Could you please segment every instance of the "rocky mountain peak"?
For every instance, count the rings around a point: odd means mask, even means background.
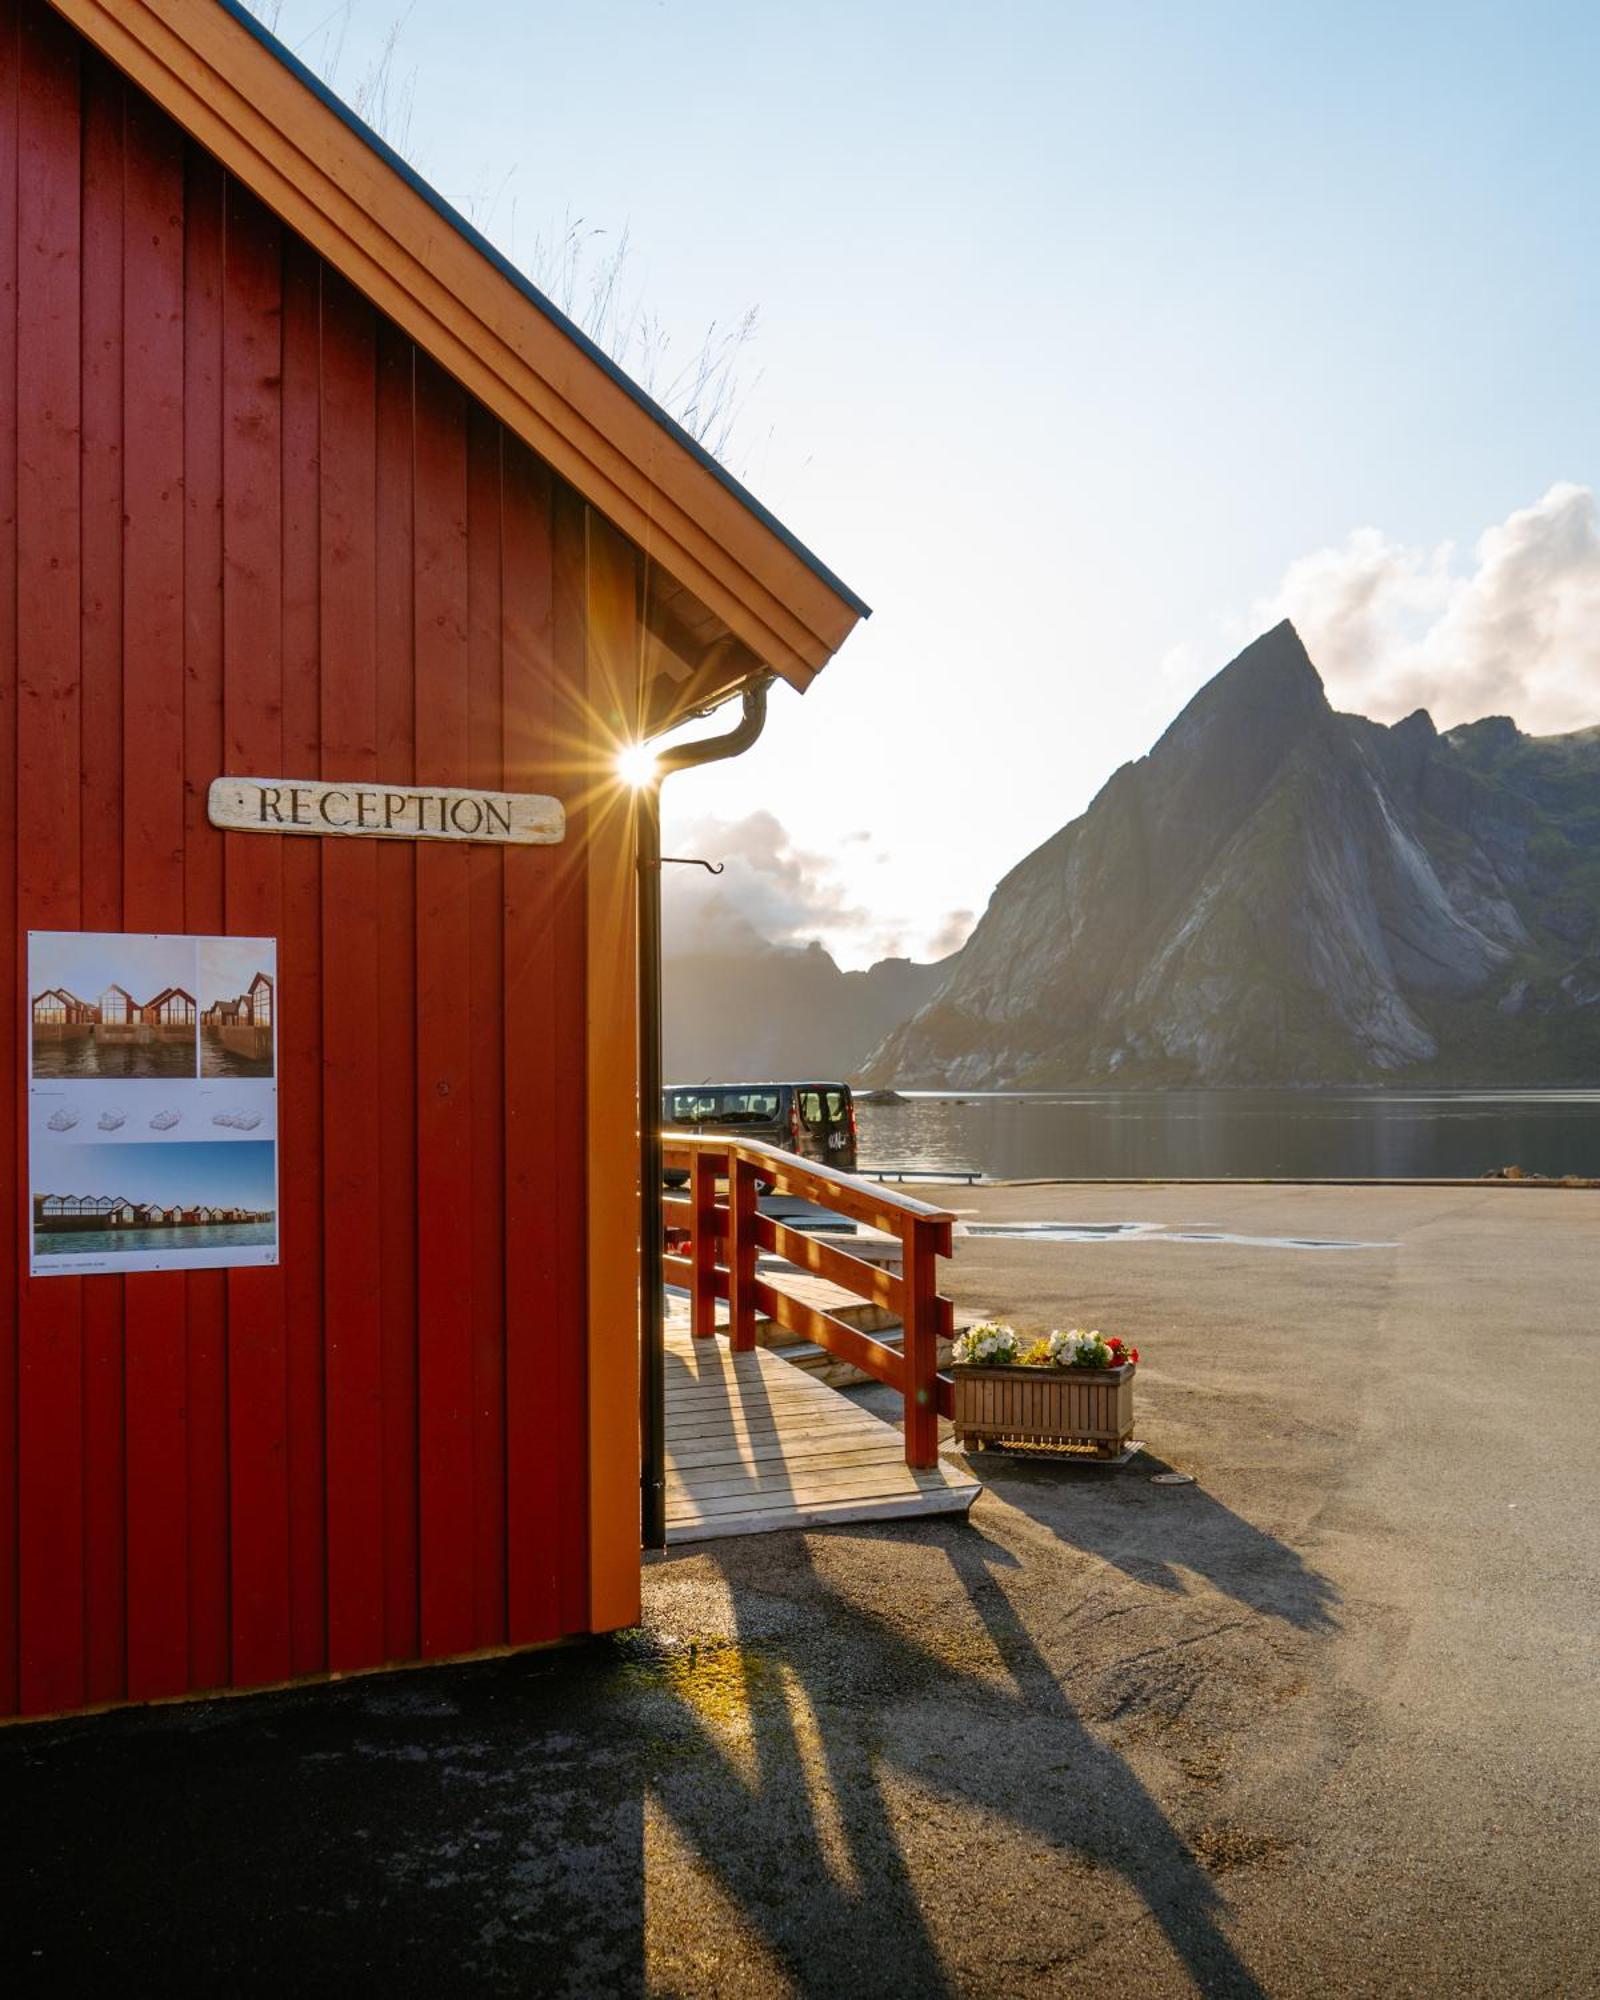
[[[1198,691],[1158,743],[1152,755],[1159,757],[1172,748],[1187,754],[1202,733],[1216,729],[1235,729],[1257,735],[1294,736],[1331,713],[1320,678],[1292,623],[1287,618],[1254,641]]]
[[[1146,757],[1121,769],[1087,810],[1007,874],[933,998],[878,1049],[867,1070],[872,1082],[987,1087],[1097,1083],[1331,1083],[1425,1074],[1458,1081],[1591,1078],[1600,1071],[1600,999],[1572,957],[1600,914],[1600,767],[1584,738],[1527,738],[1506,718],[1489,718],[1441,737],[1423,709],[1390,727],[1334,712],[1299,635],[1287,620],[1263,634],[1199,691]],[[1498,999],[1522,981],[1541,1007],[1499,1008]]]

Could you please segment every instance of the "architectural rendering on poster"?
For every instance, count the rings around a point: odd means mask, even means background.
[[[260,949],[260,940],[218,938],[204,942],[199,953],[200,1031],[200,1069],[205,1077],[272,1075],[276,1009],[275,955]]]
[[[276,943],[272,939],[35,931],[29,934],[29,1147],[32,1271],[49,1276],[270,1263],[277,1261]]]
[[[115,1076],[186,1076],[196,1074],[196,1003],[193,953],[172,952],[163,941],[150,938],[72,934],[53,943],[30,940],[30,987],[31,1075],[40,1078]]]

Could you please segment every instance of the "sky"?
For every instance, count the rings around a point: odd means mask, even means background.
[[[784,942],[819,936],[845,965],[954,948],[1002,873],[1072,817],[1257,630],[1292,615],[1339,704],[1390,720],[1426,704],[1441,726],[1500,711],[1543,733],[1600,722],[1600,258],[1599,10],[1587,4],[1454,4],[995,0],[982,6],[821,0],[799,9],[719,0],[339,0],[257,0],[282,37],[348,97],[361,92],[393,31],[384,121],[424,175],[519,262],[573,226],[600,253],[627,230],[626,285],[672,340],[658,379],[753,306],[759,329],[744,349],[732,469],[875,610],[803,699],[780,689],[763,742],[736,763],[671,780],[667,848],[730,862],[721,879],[679,870],[667,904],[675,927],[743,920]]]
[[[272,1209],[275,1202],[275,1146],[262,1142],[218,1143],[79,1144],[50,1142],[36,1144],[32,1160],[35,1192],[123,1196],[132,1201],[182,1205],[201,1204]]]
[[[137,1003],[143,1005],[170,986],[179,986],[193,995],[196,985],[196,947],[193,939],[128,934],[35,932],[30,935],[29,981],[31,994],[59,986],[94,1004],[112,983],[121,985]]]
[[[275,976],[276,943],[267,939],[230,939],[211,939],[202,944],[198,956],[198,1003],[203,1010],[220,1000],[231,1001],[247,993],[258,971]]]

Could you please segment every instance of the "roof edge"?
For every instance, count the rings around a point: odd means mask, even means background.
[[[487,409],[759,660],[802,691],[833,656],[869,608],[609,357],[235,0],[47,0],[52,9],[246,189]]]
[[[760,501],[742,482],[542,291],[344,100],[321,79],[240,0],[212,0],[255,39],[443,219],[664,430],[861,618],[871,617],[871,607]]]

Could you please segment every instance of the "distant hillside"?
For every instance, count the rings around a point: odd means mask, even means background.
[[[781,949],[751,935],[746,948],[676,952],[669,947],[663,966],[665,1070],[668,1082],[796,1077],[853,1077],[885,1032],[917,1010],[938,984],[944,969],[891,958],[863,971],[843,972],[820,945]]]
[[[1020,863],[996,888],[984,917],[931,999],[884,1041],[865,1067],[870,1082],[963,1087],[1125,1083],[1304,1084],[1416,1080],[1469,1083],[1600,1081],[1600,728],[1536,740],[1497,716],[1440,735],[1422,710],[1391,727],[1334,712],[1296,632],[1285,622],[1255,642],[1196,696],[1147,757],[1118,770],[1087,810]]]

